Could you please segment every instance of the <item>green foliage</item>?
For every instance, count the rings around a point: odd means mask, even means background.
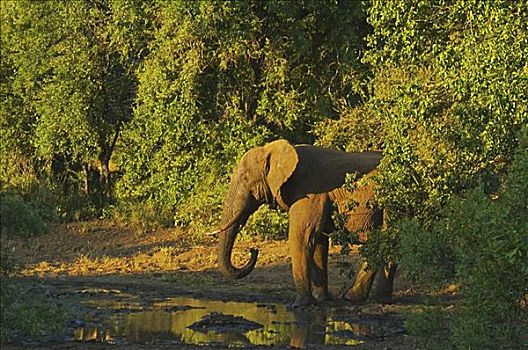
[[[98,193],[103,197],[93,201],[95,205],[101,206],[105,196],[109,195],[109,162],[122,124],[131,118],[131,108],[136,81],[133,74],[146,44],[139,40],[147,40],[142,33],[149,22],[146,10],[150,2],[110,0],[101,2],[81,1],[55,3],[51,2],[17,1],[2,2],[2,63],[0,127],[5,138],[1,150],[6,159],[14,158],[32,166],[38,180],[48,184],[61,185],[62,195],[70,196],[81,191]],[[2,166],[2,180],[11,185],[12,181],[23,175],[16,172],[17,168],[12,166]],[[89,182],[89,167],[99,173],[99,183]]]
[[[373,0],[369,2],[304,0],[235,1],[187,0],[161,1],[106,0],[53,1],[0,1],[0,101],[2,230],[18,234],[42,233],[45,221],[68,220],[99,216],[110,208],[146,226],[153,222],[184,227],[197,237],[216,226],[231,169],[245,151],[280,136],[296,143],[307,142],[354,151],[383,148],[385,156],[378,181],[378,200],[388,213],[388,230],[372,232],[362,252],[375,265],[394,258],[410,280],[419,285],[436,286],[454,280],[462,284],[463,308],[454,321],[453,342],[459,347],[489,347],[494,338],[501,347],[513,347],[520,317],[518,304],[528,278],[526,224],[528,201],[527,131],[517,132],[528,124],[528,12],[524,1]],[[287,225],[285,216],[263,208],[253,216],[243,232],[264,237],[283,237]],[[354,237],[339,231],[336,236],[346,247]],[[434,315],[423,314],[425,322],[440,320]]]
[[[528,125],[525,125],[521,130],[518,136],[519,145],[516,151],[515,158],[508,170],[508,174],[504,180],[502,195],[500,198],[501,202],[505,204],[509,207],[509,213],[516,222],[520,223],[526,219],[526,214],[528,214],[528,196],[526,196],[528,189]],[[524,266],[528,269],[528,265]]]
[[[447,234],[441,228],[441,226],[435,226],[429,230],[424,230],[417,220],[407,219],[400,222],[391,227],[391,231],[395,231],[399,244],[396,256],[399,268],[410,282],[422,287],[441,287],[453,280],[454,274],[454,252],[452,251],[453,241],[453,237]],[[442,221],[439,225],[446,224]]]
[[[527,292],[528,268],[528,225],[526,221],[528,210],[525,193],[528,193],[527,175],[528,171],[528,129],[525,127],[520,135],[519,146],[512,164],[496,199],[492,199],[480,188],[470,191],[467,195],[453,198],[441,214],[444,218],[428,229],[412,221],[404,223],[401,228],[401,245],[399,263],[405,273],[414,279],[437,283],[445,282],[445,276],[460,284],[462,299],[460,311],[456,314],[453,323],[453,342],[459,348],[522,348],[527,339],[523,335],[522,329],[527,323],[526,310],[522,309],[521,300]],[[439,270],[435,274],[434,267]]]
[[[2,244],[1,246],[0,244],[0,276],[8,275],[9,274],[16,270],[17,266],[17,263],[13,253],[7,246],[7,245]]]
[[[45,294],[40,285],[24,282],[26,283],[17,282],[7,278],[2,277],[0,295],[1,314],[0,331],[0,341],[3,343],[20,339],[35,339],[42,336],[52,334],[59,334],[65,331],[66,325],[67,313]]]
[[[21,198],[13,194],[7,193],[2,191],[0,194],[0,221],[2,233],[5,233],[15,235],[26,235],[41,234],[45,232],[47,228],[46,225],[35,209],[22,200]]]
[[[521,336],[528,320],[526,310],[522,310],[520,301],[528,291],[526,283],[528,279],[528,226],[526,219],[528,212],[525,195],[518,195],[528,193],[528,186],[525,182],[528,169],[528,150],[525,127],[525,139],[517,154],[501,194],[497,200],[493,201],[478,190],[472,192],[466,198],[455,201],[448,217],[447,229],[456,239],[454,250],[457,258],[456,275],[462,286],[462,293],[464,297],[463,307],[454,331],[455,342],[462,348],[472,347],[479,348],[493,348],[499,345],[505,348],[522,348],[528,339]]]
[[[269,209],[267,206],[262,206],[252,215],[240,233],[241,238],[251,240],[256,238],[261,239],[265,239],[282,240],[287,239],[288,233],[288,227],[289,227],[287,214],[279,211]]]
[[[122,155],[120,160],[124,174],[117,188],[119,202],[140,212],[144,206],[157,208],[160,213],[176,212],[175,218],[162,217],[163,222],[175,220],[179,225],[202,219],[203,205],[217,213],[232,168],[241,155],[248,149],[280,136],[297,142],[310,141],[309,131],[312,124],[329,116],[335,116],[334,107],[342,98],[350,102],[357,100],[356,87],[361,71],[357,55],[366,26],[360,2],[288,1],[251,2],[180,1],[161,3],[155,14],[157,20],[149,55],[138,71],[139,82],[134,118],[127,126],[120,144]],[[336,21],[342,24],[338,31],[335,25]],[[198,225],[207,226],[208,221]]]
[[[317,138],[317,145],[336,148],[352,152],[357,152],[369,150],[378,150],[382,148],[385,135],[382,123],[378,115],[363,106],[359,106],[351,107],[343,107],[340,111],[340,117],[338,120],[330,119],[326,119],[318,123],[314,127],[313,132]]]
[[[335,207],[332,216],[333,223],[335,230],[328,234],[333,244],[340,245],[340,255],[347,256],[352,252],[352,246],[359,243],[359,238],[356,232],[349,232],[346,226],[348,218],[347,214],[340,213]],[[342,275],[345,275],[350,278],[356,273],[354,262],[344,261],[338,261],[337,264]]]
[[[164,224],[175,222],[186,225],[202,219],[202,203],[216,213],[230,170],[244,151],[276,137],[284,137],[296,142],[313,142],[312,125],[328,117],[337,118],[340,105],[355,105],[364,91],[361,80],[366,70],[357,59],[364,45],[362,39],[369,29],[361,2],[279,1],[218,2],[181,0],[168,2],[115,0],[62,2],[56,3],[21,0],[1,2],[0,130],[6,139],[0,147],[2,155],[0,182],[27,197],[45,188],[56,198],[66,198],[50,205],[65,218],[99,216],[112,201],[110,159],[118,166],[120,173],[115,194],[121,214],[132,217],[151,212],[150,218]],[[69,206],[81,202],[90,209],[83,212]],[[209,226],[209,219],[205,218],[197,226]]]
[[[459,2],[455,4],[427,2],[395,1],[389,4],[380,0],[369,7],[369,19],[375,30],[369,38],[370,49],[364,59],[375,66],[375,76],[370,85],[374,94],[368,104],[385,124],[385,155],[381,197],[386,206],[397,213],[427,216],[453,195],[476,186],[484,173],[502,174],[511,160],[516,143],[516,131],[528,122],[528,111],[526,95],[528,80],[525,80],[528,31],[523,25],[528,19],[523,2],[498,1],[494,2]],[[471,18],[471,26],[467,25],[467,18]]]
[[[355,151],[382,147],[385,155],[381,168],[379,199],[391,213],[391,221],[411,215],[424,220],[435,221],[434,213],[453,196],[478,185],[483,178],[494,178],[503,174],[511,159],[517,141],[515,136],[520,127],[528,122],[528,108],[526,92],[528,88],[526,57],[528,53],[528,31],[523,23],[528,22],[528,13],[523,2],[497,1],[492,2],[466,1],[453,3],[442,1],[374,1],[367,7],[368,19],[374,30],[367,38],[368,46],[363,61],[371,66],[373,75],[368,84],[370,96],[363,105],[341,107],[339,120],[325,120],[314,129],[319,143]]]
[[[518,283],[527,279],[521,257],[525,260],[526,228],[519,217],[526,217],[525,175],[519,175],[499,192],[501,197],[495,204],[487,195],[498,191],[496,183],[505,175],[520,141],[517,136],[520,129],[528,123],[527,75],[528,38],[526,5],[522,2],[498,1],[491,2],[473,1],[448,2],[444,1],[373,1],[367,9],[369,22],[373,29],[363,61],[372,67],[372,79],[368,82],[370,96],[363,106],[350,108],[339,121],[321,124],[320,141],[354,150],[376,147],[382,139],[384,155],[378,180],[378,200],[389,213],[389,240],[392,232],[399,240],[391,252],[407,275],[417,283],[441,285],[454,277],[463,285],[463,293],[467,306],[461,314],[482,322],[467,322],[467,332],[459,328],[453,334],[459,347],[466,348],[482,334],[483,343],[474,343],[482,347],[495,336],[506,344],[513,338],[492,326],[508,324],[515,329],[515,306],[523,290]],[[471,192],[466,199],[451,200],[478,187],[482,182],[486,191]],[[384,244],[373,243],[371,253],[383,256]],[[347,137],[347,130],[359,131],[363,129],[373,132],[364,132]],[[483,310],[480,316],[476,314],[479,307]]]
[[[397,232],[393,229],[386,230],[384,229],[375,229],[368,232],[368,241],[360,247],[360,252],[363,257],[365,257],[372,268],[380,268],[385,266],[387,262],[396,260],[394,256],[397,252],[396,248],[398,240]]]
[[[367,8],[368,20],[374,30],[367,38],[368,48],[363,59],[372,69],[372,77],[368,83],[369,97],[362,106],[345,106],[339,120],[321,122],[315,130],[321,144],[354,150],[382,147],[385,156],[378,179],[378,200],[389,213],[388,233],[367,244],[365,252],[372,261],[381,260],[388,253],[397,260],[402,271],[417,284],[438,286],[453,279],[462,285],[463,309],[454,323],[453,342],[459,348],[486,348],[498,344],[502,347],[518,347],[515,336],[520,325],[519,300],[526,291],[526,223],[526,194],[526,165],[513,165],[501,190],[498,186],[512,163],[516,149],[525,142],[516,135],[528,122],[527,90],[528,14],[525,2],[497,1],[395,1],[372,1]],[[489,194],[500,195],[497,201],[490,199]],[[519,154],[515,164],[523,163]]]
[[[220,214],[216,212],[219,207],[221,207],[223,198],[218,194],[226,192],[225,184],[218,182],[218,177],[213,173],[205,175],[191,195],[187,203],[178,210],[174,216],[174,225],[187,228],[190,234],[198,238],[204,238],[204,233],[209,232],[220,223]]]

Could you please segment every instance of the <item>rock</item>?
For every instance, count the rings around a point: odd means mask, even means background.
[[[233,332],[244,333],[253,330],[263,328],[263,325],[243,318],[239,316],[227,315],[217,312],[213,312],[207,315],[206,315],[200,320],[187,327],[188,328],[197,331],[203,332],[212,331],[220,333]]]

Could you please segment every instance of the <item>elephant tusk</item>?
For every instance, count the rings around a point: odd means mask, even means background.
[[[222,231],[223,230],[214,230],[216,231],[206,232],[205,235],[212,236],[216,235]]]
[[[212,236],[216,235],[230,228],[237,222],[240,211],[235,215],[234,214],[234,218],[225,225],[219,229],[209,232],[205,233],[205,235]]]

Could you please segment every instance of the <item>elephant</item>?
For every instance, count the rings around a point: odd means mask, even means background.
[[[368,238],[368,234],[370,230],[383,228],[384,224],[384,211],[375,204],[374,199],[374,186],[371,179],[379,173],[376,168],[361,178],[361,183],[357,182],[353,192],[341,189],[335,191],[338,197],[336,203],[339,212],[346,216],[345,226],[346,230],[357,234],[358,239],[355,243],[364,244]],[[371,268],[365,259],[361,259],[360,267],[356,274],[354,283],[342,295],[343,299],[358,303],[363,302],[369,299],[378,302],[390,302],[392,294],[394,277],[395,277],[396,267],[393,262],[389,262],[379,269],[375,269]]]
[[[346,175],[355,173],[357,178],[375,171],[383,156],[379,151],[358,152],[352,153],[326,148],[308,145],[292,145],[286,140],[280,139],[250,150],[243,155],[233,172],[223,208],[219,229],[213,232],[219,235],[217,256],[219,269],[227,277],[237,279],[247,275],[254,269],[258,255],[258,250],[251,247],[249,260],[243,267],[234,267],[231,261],[232,250],[238,233],[246,223],[248,219],[261,205],[266,204],[272,208],[288,212],[289,220],[288,244],[291,257],[293,279],[296,292],[296,298],[292,306],[301,306],[331,299],[328,290],[328,279],[327,272],[329,239],[328,234],[335,230],[332,218],[332,213],[336,207],[341,211],[349,210],[347,227],[351,229],[366,228],[383,220],[379,210],[375,208],[367,208],[367,202],[372,194],[372,190],[355,191],[358,206],[350,211],[345,203],[350,199],[351,193],[342,188]],[[345,294],[345,298],[357,301],[364,300],[368,295],[376,275],[382,275],[383,283],[373,283],[381,286],[380,293],[386,296],[392,292],[392,282],[393,274],[377,274],[364,263],[351,289]],[[362,215],[359,211],[368,209],[368,213]]]

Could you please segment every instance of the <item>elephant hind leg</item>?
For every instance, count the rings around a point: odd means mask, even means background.
[[[327,235],[320,234],[316,241],[313,259],[313,263],[311,267],[312,293],[317,301],[321,301],[330,300],[331,298],[328,291],[328,254],[329,240]]]
[[[369,300],[380,303],[390,303],[392,300],[393,284],[396,270],[396,266],[392,263],[388,263],[384,268],[379,269],[378,273],[377,273],[373,283],[372,289],[369,296]]]
[[[369,296],[370,290],[376,274],[376,270],[371,270],[365,260],[363,260],[360,265],[360,268],[356,275],[353,285],[347,290],[343,294],[343,298],[354,303],[362,303],[367,301]]]

